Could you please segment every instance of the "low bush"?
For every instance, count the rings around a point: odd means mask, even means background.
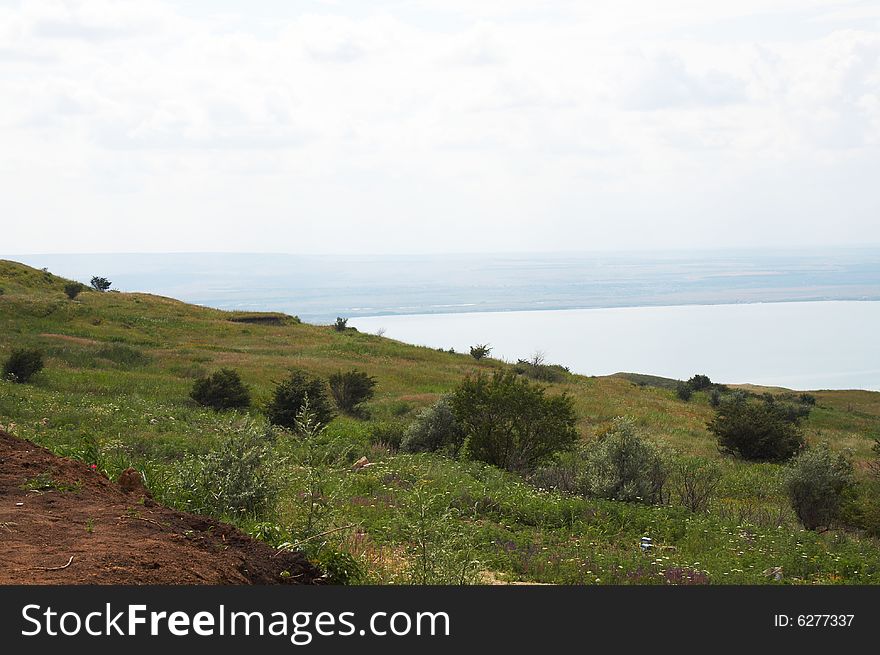
[[[154,478],[150,488],[160,501],[184,510],[218,517],[247,518],[261,520],[271,515],[278,493],[278,485],[271,473],[269,440],[266,430],[256,423],[247,421],[231,423],[224,429],[224,436],[213,451],[203,454],[186,456],[163,478]]]
[[[419,412],[414,422],[409,425],[403,435],[400,445],[401,450],[412,453],[423,452],[440,452],[453,456],[457,456],[464,442],[464,432],[457,420],[448,397],[443,397],[431,406],[423,409]]]
[[[545,363],[543,354],[539,352],[534,355],[530,360],[519,359],[513,369],[517,374],[524,375],[532,379],[544,382],[560,382],[571,376],[570,370],[566,367],[561,365]]]
[[[39,350],[27,349],[15,349],[10,355],[4,364],[3,371],[3,377],[10,381],[18,383],[24,383],[28,382],[39,372],[44,368],[44,364],[42,354]]]
[[[338,372],[331,375],[329,379],[330,390],[340,410],[349,414],[359,414],[359,405],[373,397],[376,380],[364,372],[356,370],[345,372]]]
[[[679,381],[676,385],[676,394],[679,399],[688,402],[692,396],[693,392],[692,388],[688,383]]]
[[[713,384],[711,380],[708,376],[700,374],[696,374],[687,381],[687,385],[694,391],[700,391],[709,389],[713,387]]]
[[[487,344],[478,344],[470,347],[470,354],[475,360],[480,360],[488,356],[491,352],[492,348]]]
[[[587,495],[611,500],[657,504],[662,503],[664,499],[663,493],[667,475],[667,469],[659,449],[639,434],[632,419],[618,417],[611,428],[586,451],[585,479],[578,485]]]
[[[705,458],[691,458],[675,457],[668,462],[669,476],[668,481],[669,495],[671,502],[683,506],[695,513],[708,511],[711,502],[717,495],[721,479],[721,472],[717,463]]]
[[[311,412],[318,423],[325,425],[333,419],[335,414],[327,395],[325,383],[320,379],[301,370],[294,370],[287,379],[276,385],[272,399],[266,409],[267,417],[271,423],[296,431],[298,426],[297,418],[307,401]]]
[[[804,436],[798,424],[800,415],[790,412],[788,406],[773,402],[749,402],[744,396],[736,395],[723,400],[717,409],[715,416],[707,426],[708,430],[716,435],[721,452],[752,461],[782,462],[789,459],[801,451],[805,446]]]
[[[240,409],[247,408],[250,404],[250,393],[235,370],[224,368],[208,376],[196,380],[190,393],[191,398],[201,405],[209,407],[217,411],[232,409]]]
[[[66,296],[71,300],[75,299],[83,290],[85,287],[81,283],[75,282],[69,282],[64,285],[63,289]]]
[[[372,426],[369,436],[370,444],[376,446],[384,446],[392,453],[400,450],[406,428],[400,423],[377,423]]]
[[[91,277],[90,283],[91,287],[96,291],[104,292],[109,290],[112,284],[107,278],[98,276]]]
[[[547,395],[546,388],[518,377],[512,370],[495,372],[491,377],[481,375],[466,378],[451,395],[450,403],[453,413],[467,440],[467,453],[470,458],[520,473],[532,471],[559,452],[571,449],[579,438],[575,428],[576,416],[572,399],[567,394]]]
[[[844,454],[833,454],[825,443],[802,453],[791,462],[786,471],[786,489],[793,508],[804,527],[810,530],[832,526],[839,516],[845,494],[854,488],[852,464]]]
[[[348,318],[338,317],[337,318],[334,324],[334,329],[339,332],[344,332],[347,328],[347,324]]]

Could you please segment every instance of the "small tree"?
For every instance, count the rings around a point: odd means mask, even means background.
[[[717,409],[715,416],[707,426],[708,430],[716,435],[721,452],[753,461],[783,462],[789,459],[805,448],[805,440],[799,425],[799,417],[788,412],[785,406],[770,402],[751,403],[744,396],[734,396],[723,400]]]
[[[17,349],[12,352],[6,361],[3,368],[3,377],[8,380],[18,383],[25,383],[31,380],[32,377],[44,368],[44,364],[42,354],[39,350]]]
[[[442,452],[453,456],[457,456],[464,442],[464,433],[454,414],[449,397],[444,396],[431,406],[421,410],[413,423],[409,425],[405,431],[399,448],[406,452]]]
[[[82,284],[78,282],[69,282],[64,285],[63,290],[67,297],[71,300],[75,299],[84,288]]]
[[[327,395],[325,383],[319,378],[312,376],[301,370],[294,370],[287,380],[277,384],[272,399],[266,409],[269,422],[297,431],[297,417],[308,398],[309,409],[315,420],[322,425],[326,425],[335,415]]]
[[[97,291],[102,292],[109,290],[111,283],[107,278],[103,277],[96,276],[91,278],[90,283],[92,288]]]
[[[847,491],[854,487],[852,463],[842,454],[833,454],[825,443],[802,453],[789,464],[785,475],[786,487],[793,509],[807,530],[815,530],[821,527],[830,527],[840,515],[842,501]]]
[[[613,500],[629,502],[660,503],[667,474],[663,459],[658,448],[641,437],[631,419],[619,417],[614,422],[611,428],[587,451],[586,478],[580,486],[588,495]]]
[[[518,377],[513,371],[496,371],[490,378],[483,375],[466,378],[451,396],[451,407],[467,439],[467,451],[471,458],[513,471],[528,472],[558,452],[571,449],[579,438],[575,428],[576,416],[571,398],[566,394],[546,396],[545,388]]]
[[[217,411],[230,409],[245,408],[250,405],[250,395],[236,370],[224,368],[207,377],[196,380],[191,391],[190,396],[201,405],[209,407]]]
[[[491,352],[492,348],[487,344],[478,344],[470,347],[470,354],[475,360],[480,360],[488,356]]]
[[[339,332],[344,332],[347,328],[347,324],[348,318],[337,317],[334,325],[334,329]]]
[[[358,414],[360,404],[372,398],[374,394],[374,388],[377,383],[374,378],[361,371],[353,370],[346,372],[338,372],[331,375],[329,379],[329,387],[339,409],[350,414]]]

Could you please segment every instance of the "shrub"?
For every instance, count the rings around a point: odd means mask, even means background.
[[[750,461],[762,461],[779,462],[788,460],[802,450],[805,446],[804,438],[798,424],[798,417],[790,414],[784,407],[772,402],[751,403],[742,396],[735,396],[722,401],[714,417],[707,426],[708,430],[717,436],[720,450],[724,453],[734,455]]]
[[[806,405],[815,406],[817,401],[816,397],[814,395],[807,393],[803,393],[798,396],[799,403]]]
[[[585,483],[585,450],[577,447],[572,450],[560,453],[551,463],[538,468],[528,477],[528,481],[537,488],[544,490],[553,490],[570,493],[586,494],[586,490],[581,486]]]
[[[687,384],[692,391],[700,391],[709,389],[713,387],[713,384],[711,380],[708,376],[700,374],[696,374],[687,381]]]
[[[108,291],[112,283],[105,277],[93,276],[90,281],[91,286],[94,290],[102,292]]]
[[[201,456],[201,487],[209,493],[204,493],[205,510],[216,516],[229,514],[263,516],[274,503],[277,492],[264,461],[269,455],[264,433],[255,429],[245,429],[238,434],[232,435],[222,442],[217,450]]]
[[[270,422],[297,431],[297,418],[307,399],[311,411],[319,424],[326,425],[334,416],[334,412],[327,396],[325,383],[319,378],[312,376],[301,370],[294,370],[287,380],[277,384],[272,399],[266,409],[267,416]]]
[[[470,347],[470,354],[475,360],[480,360],[488,356],[491,352],[492,348],[487,344],[478,344]]]
[[[579,486],[589,495],[601,498],[628,502],[661,503],[667,472],[659,449],[639,435],[632,420],[619,417],[605,434],[587,450],[585,479]]]
[[[362,371],[352,370],[344,373],[340,372],[331,375],[329,379],[329,387],[339,409],[350,414],[357,413],[359,405],[373,397],[376,380]]]
[[[839,516],[844,495],[854,487],[852,465],[845,455],[832,453],[826,444],[821,444],[802,453],[789,464],[785,478],[788,495],[795,513],[808,530],[831,526]]]
[[[669,473],[668,484],[672,501],[694,512],[706,512],[717,493],[721,478],[721,471],[716,462],[703,458],[676,458],[668,463]]]
[[[247,408],[250,404],[250,395],[236,370],[224,368],[208,376],[196,380],[190,393],[191,398],[201,405],[209,407],[217,411],[230,409]]]
[[[231,516],[240,518],[247,517],[260,519],[270,514],[277,497],[278,487],[271,474],[269,441],[264,427],[251,421],[235,421],[226,425],[216,450],[201,455],[188,455],[170,468],[164,475],[158,470],[147,476],[150,489],[159,501],[184,510],[210,515],[219,518]]]
[[[69,282],[64,285],[63,290],[67,297],[71,300],[75,299],[84,288],[83,284],[76,282]]]
[[[350,553],[329,548],[325,548],[316,554],[315,559],[318,565],[324,572],[328,583],[340,585],[356,585],[365,582],[367,578],[366,571],[359,561]]]
[[[679,381],[676,385],[676,394],[679,399],[685,401],[685,402],[689,401],[692,396],[693,391],[690,385],[687,383]]]
[[[405,432],[403,425],[398,423],[379,423],[372,426],[370,433],[370,444],[376,446],[383,446],[387,448],[392,452],[396,452],[400,450]]]
[[[708,400],[711,407],[716,408],[720,406],[722,400],[722,396],[721,392],[717,389],[712,389],[709,393]]]
[[[468,454],[471,458],[514,471],[523,472],[531,470],[558,452],[570,449],[579,438],[575,428],[576,416],[571,398],[566,394],[551,396],[545,395],[545,388],[520,378],[512,371],[496,371],[490,379],[483,375],[466,378],[453,393],[451,399],[452,410],[466,437]]]
[[[347,327],[347,323],[348,319],[341,317],[337,317],[334,325],[334,329],[339,332],[344,332]]]
[[[564,380],[570,376],[570,370],[566,367],[559,365],[545,363],[543,353],[539,351],[534,354],[530,360],[519,359],[513,369],[517,373],[539,381],[548,382],[559,382]]]
[[[3,374],[4,378],[17,383],[25,383],[31,380],[32,377],[44,368],[44,364],[42,354],[39,350],[17,349],[12,352],[6,361],[3,368]]]
[[[401,450],[412,453],[421,452],[442,452],[454,456],[458,455],[464,440],[464,433],[457,420],[448,397],[443,397],[431,406],[423,409],[419,412],[414,422],[409,425],[403,435],[400,445]]]

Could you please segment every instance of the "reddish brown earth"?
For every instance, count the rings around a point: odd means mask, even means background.
[[[0,584],[320,584],[322,573],[297,552],[280,552],[226,524],[205,517],[184,513],[157,504],[144,494],[143,488],[124,479],[128,491],[82,463],[53,455],[48,450],[0,431]]]

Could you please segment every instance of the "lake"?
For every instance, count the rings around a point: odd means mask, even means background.
[[[623,371],[686,379],[696,373],[708,374],[713,380],[728,383],[748,383],[802,389],[859,389],[880,390],[880,348],[876,342],[880,320],[880,302],[834,301],[706,305],[385,316],[352,318],[348,323],[370,334],[382,330],[387,337],[410,343],[467,352],[471,344],[490,343],[493,356],[512,361],[529,358],[537,351],[544,353],[546,363],[567,365],[573,372],[590,375],[605,375]]]
[[[21,255],[9,257],[86,283],[93,274],[110,278],[115,289],[154,293],[221,309],[287,312],[313,323],[332,323],[337,316],[348,317],[351,325],[372,333],[383,327],[390,338],[462,352],[475,343],[491,343],[494,355],[515,361],[543,350],[548,362],[566,365],[576,372],[597,375],[625,371],[684,378],[700,372],[725,383],[748,382],[797,388],[880,388],[880,348],[875,344],[880,318],[880,249],[868,247],[800,251],[736,250],[693,252],[413,255],[314,255],[213,253],[58,255]]]

